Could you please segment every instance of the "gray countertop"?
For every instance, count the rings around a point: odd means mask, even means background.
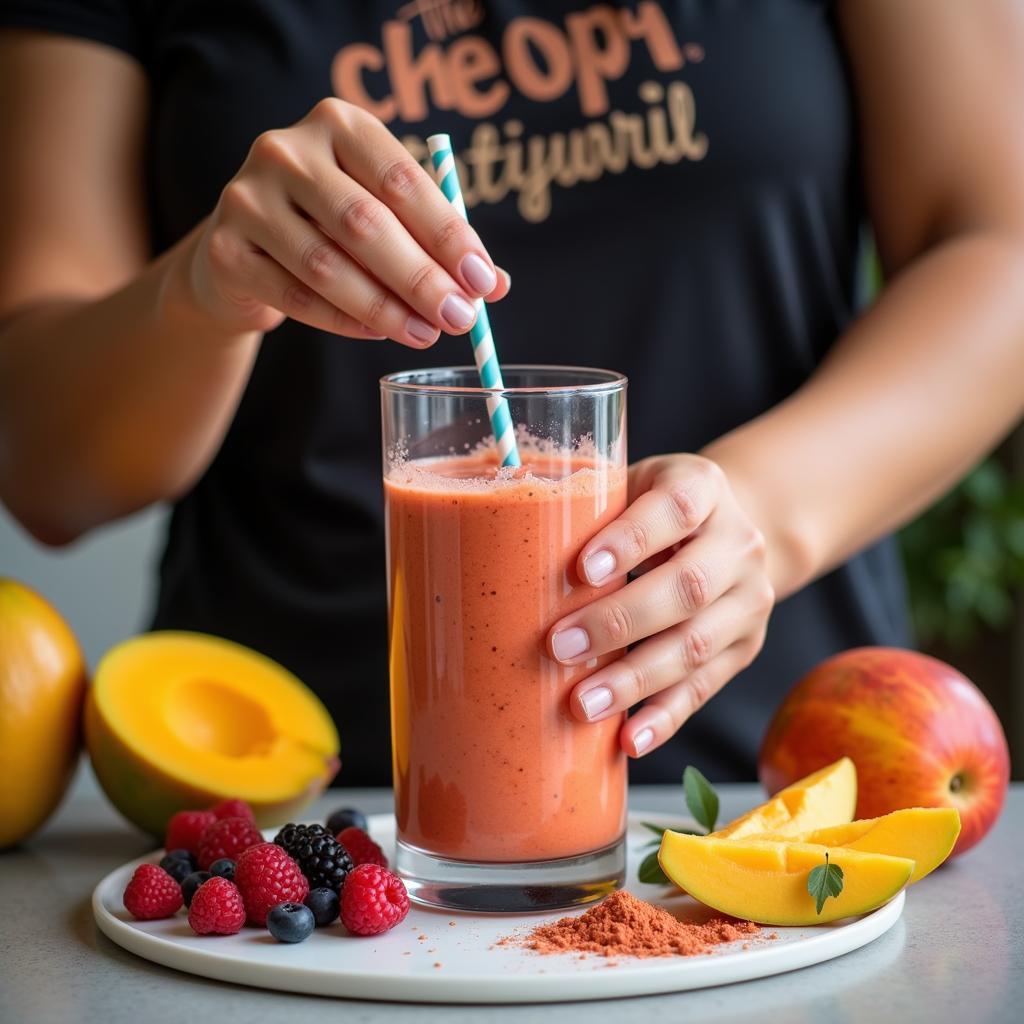
[[[0,1023],[47,1024],[51,1022],[177,1024],[190,1019],[199,1024],[286,1024],[342,1019],[352,1024],[394,1022],[541,1021],[557,1013],[561,1022],[673,1022],[726,1024],[756,1020],[807,1022],[889,1021],[970,1024],[1019,1020],[1024,996],[1024,785],[1013,786],[1001,820],[983,844],[914,887],[898,925],[869,946],[834,961],[767,979],[681,994],[551,1006],[436,1006],[327,1000],[238,987],[175,972],[130,955],[97,932],[88,902],[95,883],[111,869],[146,852],[151,842],[127,826],[99,793],[89,772],[82,770],[68,799],[46,829],[21,849],[0,855]],[[310,817],[347,803],[371,812],[390,809],[390,793],[382,790],[334,790],[310,809]],[[631,791],[631,808],[682,812],[679,787],[637,787]],[[721,786],[723,821],[760,800],[759,789],[751,786]]]

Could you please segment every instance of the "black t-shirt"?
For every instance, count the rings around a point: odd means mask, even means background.
[[[291,124],[331,92],[369,107],[422,159],[428,134],[445,130],[463,159],[471,220],[493,255],[513,275],[513,292],[490,314],[501,357],[507,362],[561,362],[614,368],[629,375],[630,456],[693,450],[783,400],[811,375],[855,311],[863,215],[849,80],[828,3],[817,0],[669,0],[606,4],[513,0],[218,0],[0,0],[0,24],[37,27],[103,42],[137,57],[149,77],[152,99],[148,170],[155,244],[165,249],[210,211],[258,132]],[[288,321],[266,337],[235,420],[206,474],[175,507],[161,568],[155,626],[204,630],[236,639],[280,660],[316,689],[336,717],[342,739],[343,783],[389,782],[385,590],[377,378],[394,370],[469,361],[469,340],[446,338],[428,352],[336,338]],[[777,606],[762,655],[662,748],[631,766],[635,781],[673,781],[688,761],[717,779],[750,778],[760,737],[781,696],[808,667],[838,649],[865,643],[904,644],[908,639],[901,571],[894,543],[886,540]]]

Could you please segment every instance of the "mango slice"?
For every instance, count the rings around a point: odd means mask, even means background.
[[[801,926],[820,924],[872,911],[892,899],[908,882],[915,867],[912,859],[813,844],[744,839],[739,840],[694,836],[665,831],[659,853],[659,862],[666,875],[700,902],[720,912],[766,925]],[[839,896],[826,899],[821,914],[816,913],[815,902],[806,888],[810,871],[825,862],[826,850],[832,863],[844,869],[844,887]]]
[[[240,797],[250,803],[261,826],[269,826],[291,817],[323,789],[337,771],[338,736],[328,712],[316,696],[293,675],[272,660],[233,642],[201,634],[169,631],[146,634],[117,645],[101,660],[85,705],[86,742],[98,780],[112,802],[133,823],[159,837],[175,810],[205,807],[227,797]]]
[[[953,808],[910,808],[892,812],[886,815],[787,836],[767,833],[752,838],[770,841],[786,841],[827,846],[831,851],[837,847],[914,859],[915,867],[908,884],[919,881],[946,860],[954,847],[961,825],[958,811]]]
[[[712,834],[716,838],[740,839],[766,833],[789,836],[810,830],[852,822],[857,800],[857,782],[855,765],[849,758],[844,757],[834,763],[811,774],[782,790],[769,800],[734,820]]]

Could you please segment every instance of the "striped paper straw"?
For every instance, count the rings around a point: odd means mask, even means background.
[[[481,297],[474,301],[477,318],[470,332],[476,366],[482,386],[488,389],[504,389],[503,382],[485,303]],[[448,201],[464,219],[468,220],[464,199],[461,191],[450,138],[447,134],[436,134],[429,137],[427,142],[438,184]],[[517,466],[521,465],[515,439],[514,430],[507,400],[503,395],[489,395],[486,400],[490,420],[496,441],[497,450],[502,466]]]

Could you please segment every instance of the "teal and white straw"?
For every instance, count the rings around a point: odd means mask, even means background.
[[[477,319],[470,332],[475,361],[482,387],[489,389],[504,389],[503,382],[485,303],[481,297],[473,302],[477,312]],[[468,221],[467,213],[459,181],[450,138],[447,134],[436,134],[429,137],[427,142],[438,184],[446,198],[461,216]],[[513,423],[506,398],[500,394],[487,396],[487,407],[501,465],[515,467],[521,464],[516,444]]]

